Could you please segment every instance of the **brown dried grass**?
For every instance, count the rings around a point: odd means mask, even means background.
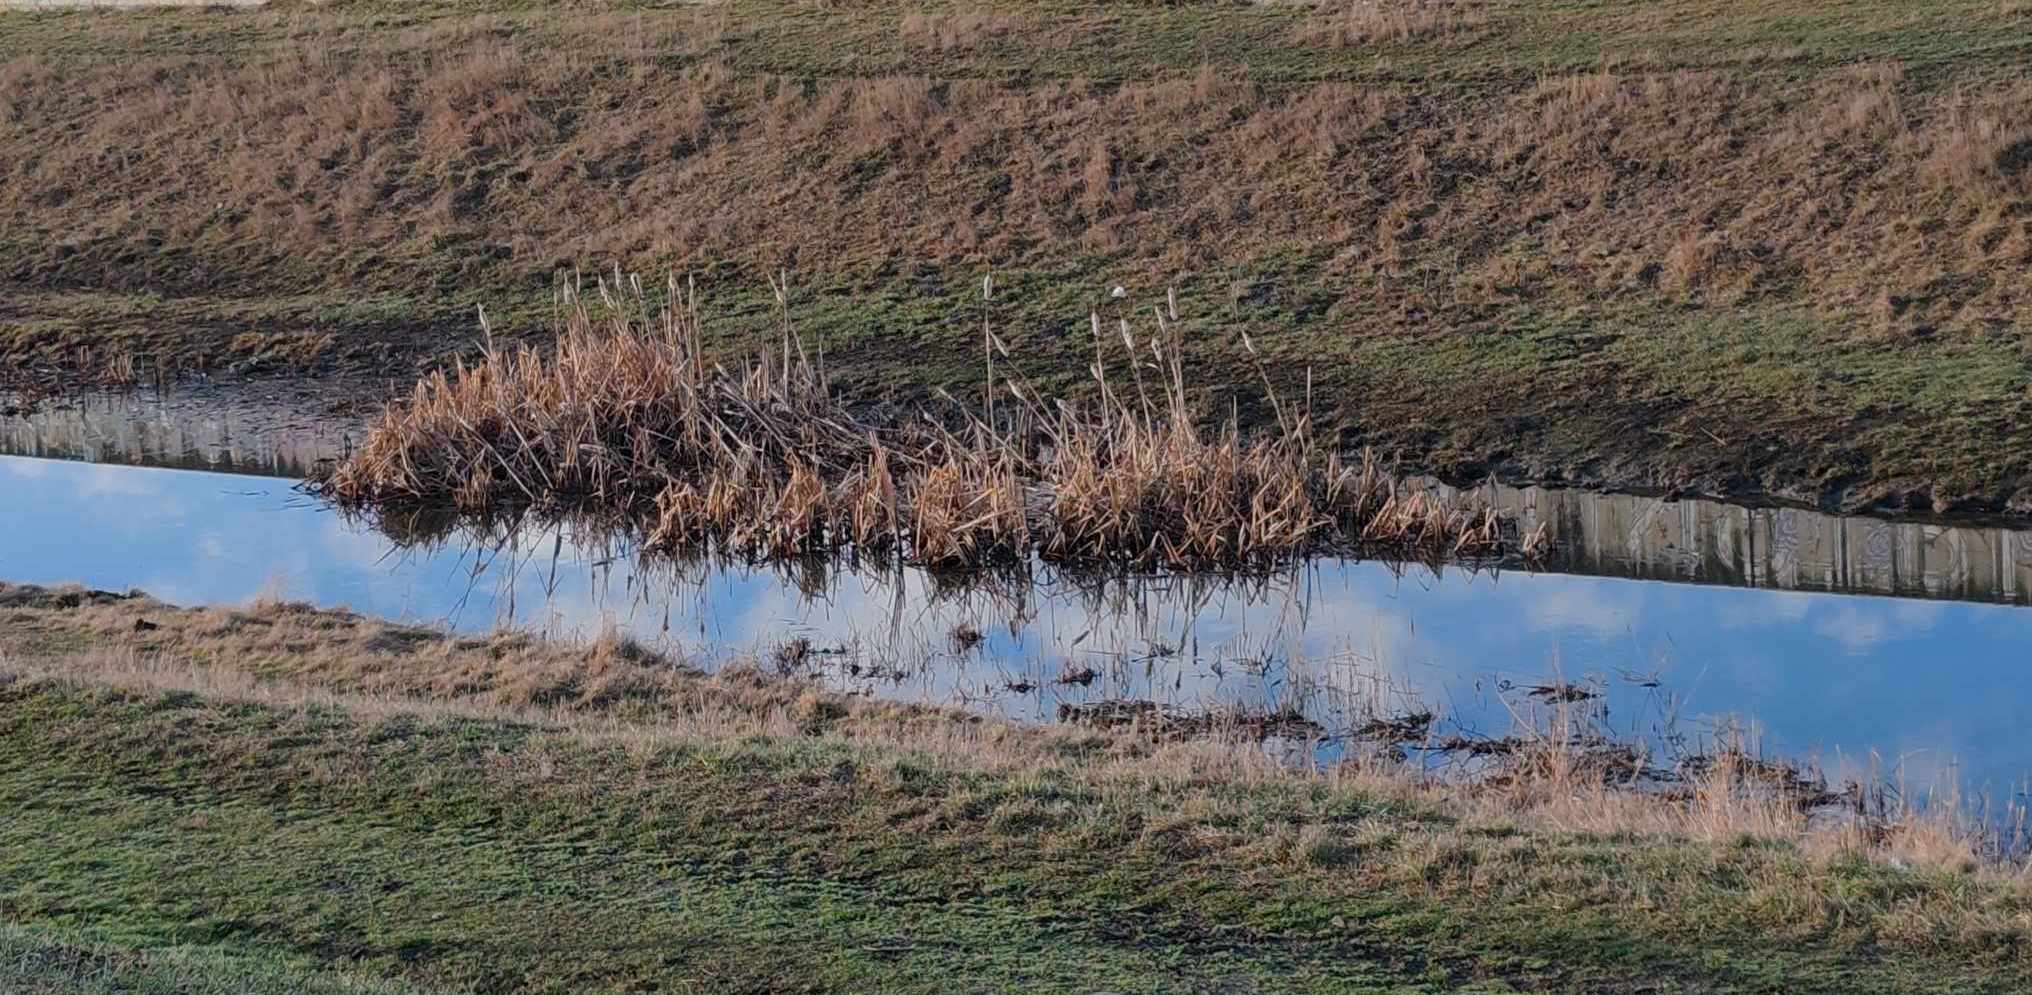
[[[903,41],[912,47],[942,53],[971,51],[982,46],[1041,31],[1051,30],[1050,26],[1033,18],[1000,11],[967,11],[947,13],[912,11],[902,15],[898,30]]]
[[[1293,40],[1300,43],[1352,48],[1384,43],[1399,44],[1465,33],[1491,23],[1495,4],[1484,0],[1321,0],[1294,30]]]
[[[1155,314],[1157,333],[1140,339],[1125,319],[1111,338],[1093,318],[1097,401],[1048,401],[1015,380],[993,381],[1000,340],[984,326],[985,401],[883,423],[868,423],[835,399],[822,370],[785,323],[782,347],[731,368],[708,361],[696,292],[670,281],[669,304],[652,310],[638,281],[600,281],[596,301],[569,287],[563,292],[565,321],[552,351],[489,349],[479,361],[430,374],[376,423],[362,446],[317,483],[319,490],[349,505],[446,503],[475,514],[511,505],[647,519],[646,544],[671,551],[707,546],[761,560],[824,552],[894,553],[926,566],[975,567],[1015,561],[1033,552],[1053,561],[1186,568],[1256,566],[1332,549],[1378,546],[1422,555],[1473,556],[1501,552],[1508,537],[1495,514],[1403,491],[1368,456],[1351,466],[1316,442],[1303,407],[1276,401],[1278,431],[1246,439],[1233,417],[1211,430],[1202,428],[1189,400],[1176,312]],[[1106,370],[1125,364],[1133,382],[1118,389]]]
[[[722,261],[854,273],[902,258],[921,265],[1019,265],[1095,251],[1121,254],[1143,272],[1173,274],[1257,264],[1297,245],[1319,250],[1348,304],[1428,322],[1434,308],[1473,308],[1514,298],[1566,301],[1632,295],[1729,304],[1773,293],[1862,316],[1885,291],[1921,302],[1910,322],[2022,320],[2029,302],[2023,281],[1994,278],[2027,265],[2032,89],[2018,82],[1931,90],[1880,64],[1851,67],[1776,86],[1722,71],[1601,71],[1452,94],[1334,82],[1271,88],[1219,72],[1103,85],[1076,79],[1001,83],[892,76],[812,82],[739,72],[716,59],[717,27],[661,20],[653,38],[620,17],[597,45],[536,47],[497,36],[481,19],[402,40],[399,54],[302,48],[257,66],[145,57],[87,69],[27,55],[0,67],[0,226],[35,235],[14,276],[139,287],[303,290],[320,281],[395,291],[482,271],[539,273],[591,259],[641,269]],[[697,59],[678,70],[630,52]],[[189,253],[131,252],[162,244]]]

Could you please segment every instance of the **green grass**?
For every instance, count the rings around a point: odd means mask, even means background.
[[[707,13],[723,24],[730,61],[741,70],[824,77],[924,74],[947,78],[1073,78],[1113,81],[1195,71],[1205,65],[1246,67],[1252,77],[1274,85],[1329,80],[1432,80],[1459,87],[1613,65],[1658,69],[1721,67],[1782,75],[1875,59],[1950,70],[2010,73],[2032,50],[2022,31],[2032,13],[2007,0],[1945,0],[1921,5],[1897,1],[1788,0],[1781,2],[1670,0],[1633,4],[1584,0],[1536,0],[1490,5],[1491,18],[1473,31],[1344,49],[1293,40],[1293,29],[1308,16],[1301,5],[1023,0],[978,3],[919,0],[908,5],[732,0]],[[366,0],[324,12],[285,2],[267,10],[196,16],[187,11],[11,13],[0,25],[0,45],[57,59],[195,56],[257,60],[290,50],[324,21],[346,25],[332,47],[338,55],[370,46],[389,33],[485,15],[496,32],[537,41],[576,37],[551,3],[532,0],[415,3]],[[908,14],[953,15],[985,10],[1004,11],[1034,29],[1061,28],[1046,46],[1023,34],[944,52],[901,44],[897,25]],[[646,18],[691,16],[683,6],[621,0],[579,9],[641,14]],[[132,26],[123,31],[78,30],[115,17]]]
[[[1752,885],[1772,875],[1808,875],[1866,920],[1954,885],[1950,879],[1842,862],[1817,870],[1784,853],[1619,839],[1490,833],[1425,853],[1409,841],[1432,828],[1426,817],[1341,793],[1262,787],[1228,794],[1220,830],[1268,838],[1301,811],[1364,830],[1359,843],[1299,846],[1282,862],[1196,855],[1190,824],[1167,824],[1165,809],[1192,796],[1104,799],[1072,780],[968,774],[933,759],[812,739],[611,743],[514,722],[236,705],[183,693],[131,694],[28,680],[0,692],[0,910],[5,948],[32,952],[0,968],[53,991],[115,990],[79,963],[109,963],[120,977],[185,977],[164,991],[224,991],[233,977],[347,992],[343,978],[390,978],[426,991],[1208,991],[1499,992],[1521,991],[2008,992],[2025,965],[2009,948],[1882,952],[1869,930],[1783,937],[1760,930],[1759,917],[1785,915],[1785,895]],[[1616,907],[1589,899],[1590,880],[1675,878],[1675,908]],[[1455,876],[1489,864],[1493,876],[1521,879],[1482,896],[1452,886]]]
[[[11,995],[422,995],[414,986],[346,977],[271,956],[233,954],[209,947],[184,948],[156,947],[143,950],[87,940],[68,933],[0,925],[0,982]]]
[[[1380,778],[1334,779],[1263,767],[1247,750],[1167,746],[1096,730],[1019,725],[952,712],[820,694],[804,684],[737,672],[708,677],[630,649],[560,646],[514,635],[469,640],[296,605],[180,610],[149,599],[0,586],[0,990],[67,992],[1095,991],[2005,993],[2026,976],[2032,885],[2019,868],[1915,851],[1903,868],[1872,849],[1825,845],[1754,819],[1718,833],[1629,828],[1574,833],[1527,806],[1492,810],[1465,796]]]

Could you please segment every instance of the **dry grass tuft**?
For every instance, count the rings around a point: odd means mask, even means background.
[[[1360,47],[1382,43],[1399,44],[1459,34],[1487,25],[1491,20],[1490,3],[1473,0],[1324,0],[1294,29],[1294,42],[1342,47]]]
[[[903,15],[899,23],[898,32],[903,41],[912,47],[940,53],[965,52],[1046,28],[1034,19],[999,11],[981,11],[946,13],[912,11]]]
[[[1049,401],[1016,381],[995,379],[1000,340],[983,328],[988,380],[982,404],[881,424],[866,423],[835,399],[822,371],[785,322],[781,348],[731,368],[708,361],[696,293],[671,281],[669,305],[653,310],[638,283],[617,278],[598,285],[597,303],[571,288],[564,293],[565,322],[552,352],[490,350],[478,362],[430,375],[380,420],[360,449],[316,485],[347,505],[448,503],[473,514],[510,505],[646,519],[647,546],[672,551],[709,547],[760,560],[827,552],[891,554],[934,567],[977,567],[1017,561],[1033,552],[1050,561],[1186,568],[1258,566],[1326,550],[1373,546],[1438,557],[1501,553],[1510,538],[1495,514],[1404,491],[1368,457],[1350,466],[1316,441],[1304,409],[1276,401],[1278,431],[1246,439],[1233,419],[1204,431],[1188,399],[1176,311],[1156,313],[1157,333],[1140,338],[1125,320],[1111,337],[1094,318],[1096,402]],[[1132,382],[1115,384],[1106,370],[1119,358]]]

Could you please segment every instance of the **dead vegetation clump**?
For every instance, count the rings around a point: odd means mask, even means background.
[[[1052,511],[1038,550],[1048,560],[1260,565],[1340,538],[1354,543],[1454,555],[1479,555],[1505,548],[1503,522],[1490,511],[1453,504],[1422,492],[1405,494],[1369,454],[1352,466],[1333,455],[1321,459],[1305,415],[1282,419],[1276,435],[1244,441],[1232,420],[1209,434],[1199,429],[1186,409],[1181,387],[1169,393],[1164,417],[1066,417],[1053,434],[1054,446],[1042,469]]]
[[[600,281],[596,298],[564,290],[565,323],[551,352],[491,349],[480,360],[430,375],[377,423],[362,446],[314,485],[347,506],[448,504],[473,515],[513,506],[611,514],[625,521],[646,521],[646,546],[670,552],[709,548],[762,561],[836,552],[889,556],[932,567],[976,568],[1020,561],[1033,553],[1049,561],[1175,568],[1264,566],[1317,552],[1373,547],[1426,556],[1493,556],[1515,545],[1495,513],[1405,491],[1368,456],[1350,465],[1315,441],[1305,408],[1275,398],[1278,431],[1246,439],[1234,419],[1203,430],[1189,400],[1175,309],[1156,313],[1157,333],[1139,339],[1125,319],[1111,338],[1093,318],[1095,401],[1049,401],[1015,379],[995,379],[1000,339],[983,329],[988,381],[979,407],[957,403],[902,419],[868,422],[837,400],[816,360],[784,321],[781,348],[731,367],[709,360],[696,293],[671,281],[668,304],[652,309],[637,281]],[[1130,384],[1110,378],[1109,365],[1127,366]]]
[[[1151,742],[1202,740],[1235,744],[1284,744],[1283,755],[1303,766],[1325,765],[1351,776],[1438,788],[1491,820],[1529,813],[1565,828],[1604,832],[1622,831],[1637,811],[1652,819],[1678,813],[1706,839],[1727,840],[1732,832],[1767,837],[1831,826],[1852,845],[1868,847],[1911,833],[1918,825],[1934,837],[1959,839],[1961,859],[2008,856],[2030,844],[2022,811],[2008,810],[1999,824],[1950,795],[1920,809],[1877,770],[1833,784],[1815,764],[1766,754],[1742,726],[1729,723],[1697,742],[1676,731],[1649,738],[1617,733],[1609,727],[1606,707],[1596,694],[1572,694],[1580,685],[1556,684],[1504,689],[1514,726],[1498,736],[1459,731],[1438,735],[1441,717],[1428,708],[1374,714],[1333,729],[1318,723],[1298,700],[1267,706],[1223,705],[1188,707],[1146,699],[1105,699],[1059,703],[1057,721]],[[1514,707],[1509,694],[1535,707]]]
[[[1166,706],[1155,701],[1111,699],[1098,701],[1059,704],[1057,712],[1058,722],[1164,740],[1199,738],[1229,738],[1258,742],[1277,738],[1302,743],[1315,742],[1326,734],[1326,729],[1294,706],[1271,708],[1230,707],[1196,711]]]
[[[696,307],[668,306],[655,318],[614,296],[628,288],[601,282],[599,290],[605,321],[573,290],[567,290],[569,316],[550,351],[489,349],[481,359],[424,377],[406,402],[390,408],[356,452],[319,483],[324,492],[354,504],[448,502],[469,513],[517,503],[633,510],[651,501],[658,515],[653,541],[679,546],[714,535],[759,554],[788,555],[815,543],[830,523],[831,495],[819,482],[852,468],[886,474],[883,451],[828,395],[820,372],[807,358],[770,353],[733,372],[706,359]],[[862,478],[854,496],[872,500],[884,478]]]
[[[143,686],[160,687],[197,680],[205,689],[302,701],[306,693],[432,701],[471,715],[581,717],[591,722],[717,722],[732,713],[763,717],[796,710],[816,692],[809,683],[765,674],[765,665],[830,652],[795,639],[778,648],[773,661],[753,660],[710,672],[608,628],[579,641],[554,641],[516,630],[469,636],[293,602],[264,600],[241,606],[177,607],[137,591],[124,594],[71,587],[49,588],[0,582],[0,612],[6,615],[0,662],[25,672],[39,672],[82,645],[94,648],[77,666]],[[894,733],[956,721],[954,712],[904,703],[867,701],[839,714],[832,730],[845,736],[879,728]]]

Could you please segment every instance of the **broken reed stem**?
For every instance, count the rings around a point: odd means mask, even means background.
[[[664,304],[654,309],[637,280],[616,274],[588,297],[576,282],[560,289],[562,322],[553,350],[487,348],[478,361],[431,374],[381,417],[362,446],[313,486],[347,505],[449,504],[473,514],[509,505],[646,518],[648,546],[672,550],[708,544],[758,559],[855,549],[938,566],[986,566],[1035,554],[1048,560],[1180,569],[1260,566],[1308,554],[1374,547],[1430,557],[1496,555],[1515,546],[1496,514],[1403,489],[1368,453],[1352,465],[1315,443],[1308,414],[1279,400],[1264,374],[1279,430],[1247,438],[1235,417],[1204,431],[1190,413],[1175,300],[1157,315],[1157,334],[1140,343],[1126,320],[1118,329],[1136,396],[1119,395],[1108,382],[1109,347],[1095,316],[1095,402],[1048,401],[1019,383],[996,384],[995,359],[1007,350],[990,326],[993,281],[983,280],[983,358],[989,373],[982,406],[872,425],[838,402],[788,320],[788,275],[773,279],[782,345],[730,368],[707,361],[696,288],[669,280]],[[1161,374],[1162,403],[1154,403],[1142,366]]]

